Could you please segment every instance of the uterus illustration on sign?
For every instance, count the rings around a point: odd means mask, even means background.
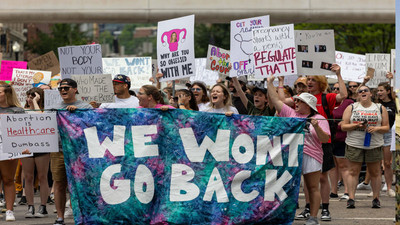
[[[179,40],[182,44],[186,39],[187,32],[185,28],[182,29],[174,29],[163,33],[161,37],[161,41],[163,45],[164,46],[169,45],[170,52],[174,52],[178,50]]]

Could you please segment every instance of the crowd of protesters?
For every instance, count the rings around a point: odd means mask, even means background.
[[[306,205],[304,210],[294,218],[305,220],[307,225],[318,224],[318,211],[322,203],[321,220],[330,221],[329,198],[338,198],[338,183],[344,184],[345,194],[339,198],[347,201],[347,209],[355,208],[355,193],[358,188],[372,187],[372,208],[380,208],[379,196],[381,188],[381,167],[384,167],[386,193],[393,198],[392,181],[393,174],[391,146],[393,135],[391,131],[396,111],[395,99],[389,82],[378,84],[377,95],[365,84],[370,78],[365,78],[364,83],[346,82],[341,78],[340,67],[334,63],[330,69],[336,73],[337,82],[330,87],[325,76],[302,76],[297,79],[293,88],[285,85],[282,77],[269,76],[261,86],[250,86],[245,77],[226,78],[208,88],[206,84],[200,81],[189,84],[183,89],[174,90],[169,87],[162,89],[159,79],[163,75],[158,72],[153,85],[144,85],[136,93],[130,90],[131,84],[129,77],[122,74],[116,75],[113,80],[115,102],[100,104],[96,102],[86,103],[75,97],[78,93],[77,82],[71,79],[60,80],[58,90],[63,100],[54,108],[72,110],[84,108],[157,108],[164,110],[178,108],[184,110],[223,113],[227,116],[234,114],[243,114],[259,116],[301,117],[306,119],[304,149],[302,171],[304,178],[304,190],[306,198]],[[20,203],[28,206],[25,217],[47,217],[46,203],[52,204],[53,192],[57,217],[55,224],[64,224],[65,211],[67,199],[67,179],[62,148],[60,144],[58,153],[35,153],[31,156],[20,160],[12,160],[0,161],[0,169],[2,188],[0,204],[6,208],[6,221],[14,221],[13,209],[16,195],[15,182],[14,178],[22,171],[24,188]],[[26,94],[25,107],[21,106],[11,84],[0,82],[0,113],[42,113],[44,96],[42,89],[49,89],[48,85],[32,88]],[[35,174],[40,188],[40,204],[36,212],[33,198],[35,187]],[[367,178],[358,185],[360,170],[364,162],[367,167]],[[273,83],[274,79],[279,79],[279,84],[276,88]],[[369,136],[370,143],[364,143],[365,136]],[[388,72],[389,81],[394,76]],[[22,153],[29,154],[29,148]],[[49,169],[51,177],[49,182]]]

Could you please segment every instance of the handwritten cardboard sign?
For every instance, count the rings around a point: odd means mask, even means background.
[[[335,75],[335,73],[331,71],[331,67],[334,62],[335,64],[335,53],[334,30],[296,30],[295,33],[296,46],[297,70],[298,74],[303,75]]]
[[[383,82],[387,82],[388,80],[386,77],[386,73],[390,71],[390,54],[366,54],[366,67],[370,67],[375,69],[374,77],[368,82],[366,84],[368,87],[373,88],[377,88],[379,83]]]
[[[59,73],[60,73],[60,67],[59,62],[54,52],[52,51],[49,52],[36,58],[35,58],[28,62],[28,64],[27,64],[29,69],[34,70],[51,71],[51,72],[53,76]]]
[[[294,24],[284,25],[254,29],[253,30],[253,43],[254,51],[255,73],[256,78],[265,78],[269,75],[274,74],[277,76],[296,75],[297,73],[296,56],[294,30]]]
[[[0,76],[0,80],[5,81],[11,81],[12,79],[13,70],[14,68],[21,69],[26,69],[27,67],[27,62],[21,61],[11,61],[3,60],[1,64]]]
[[[60,63],[61,74],[62,78],[71,78],[71,75],[76,75],[103,74],[102,63],[102,57],[101,46],[98,44],[91,45],[71,46],[62,47],[58,48],[59,57]]]
[[[46,89],[48,90],[44,90],[44,105],[45,109],[55,109],[57,104],[58,106],[59,104],[59,103],[63,101],[60,94],[58,90],[54,89]]]
[[[196,58],[195,63],[196,61],[196,69],[195,76],[191,76],[190,79],[191,82],[197,81],[201,81],[211,86],[215,84],[216,82],[220,77],[218,73],[218,72],[206,69],[206,63],[207,59],[205,58]]]
[[[194,15],[183,17],[174,19],[158,22],[157,39],[157,55],[159,71],[165,75],[159,80],[162,81],[176,80],[190,77],[190,76],[194,75],[195,69],[194,42]]]
[[[78,93],[77,98],[85,102],[90,102],[95,101],[98,103],[106,103],[115,102],[114,96],[114,92],[112,82],[112,78],[110,74],[98,74],[94,75],[72,75],[72,79],[76,81],[78,86]]]
[[[253,35],[252,30],[254,29],[268,27],[270,23],[268,14],[267,16],[265,16],[250,18],[231,21],[231,35],[230,48],[232,68],[230,72],[230,77],[233,77],[247,75],[250,80],[255,75],[253,55],[253,46],[252,39]]]
[[[3,141],[3,152],[19,153],[26,149],[27,149],[31,152],[59,152],[57,122],[55,113],[30,113],[26,114],[1,114],[1,129]]]
[[[51,71],[26,70],[22,69],[14,69],[13,72],[12,76],[13,86],[18,98],[19,101],[23,106],[26,99],[26,92],[32,88],[34,87],[38,87],[43,84],[49,84],[51,75]]]
[[[152,62],[151,57],[127,57],[125,58],[103,58],[103,72],[106,74],[111,74],[113,78],[116,74],[121,74],[129,76],[131,80],[131,89],[140,89],[140,87],[144,85],[151,84],[149,80],[152,75]]]
[[[343,80],[348,81],[352,81],[361,83],[363,80],[366,74],[366,70],[365,55],[356,54],[339,51],[336,51],[335,55],[336,59],[336,63],[341,67],[341,73]],[[327,77],[337,79],[337,75],[330,75]]]
[[[206,64],[206,69],[218,72],[219,74],[228,76],[229,74],[229,69],[230,55],[230,51],[211,45],[209,45],[208,48]]]

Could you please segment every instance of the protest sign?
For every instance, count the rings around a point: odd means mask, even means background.
[[[83,101],[88,103],[94,101],[98,103],[108,103],[115,102],[113,85],[112,82],[112,78],[110,74],[97,74],[95,75],[72,75],[72,79],[76,81],[79,94],[78,94],[77,98]]]
[[[195,75],[190,77],[190,81],[192,82],[197,81],[201,81],[211,86],[215,84],[216,82],[220,77],[218,73],[218,72],[206,69],[206,63],[207,59],[205,58],[196,58],[195,61],[195,66],[196,70]]]
[[[387,82],[388,80],[386,77],[386,73],[390,71],[390,54],[366,54],[366,67],[374,68],[375,70],[374,76],[370,81],[366,83],[367,86],[371,88],[377,88],[379,83],[383,82]]]
[[[158,22],[157,39],[157,55],[159,72],[163,73],[164,77],[159,80],[162,81],[176,80],[193,76],[195,71],[194,42],[194,15],[183,17],[174,19]]]
[[[391,49],[391,70],[390,70],[394,75],[395,69],[395,59],[396,51],[395,49]]]
[[[13,69],[12,79],[13,83],[13,87],[17,95],[19,101],[23,106],[25,102],[27,97],[26,94],[27,91],[34,87],[38,87],[43,84],[47,84],[50,82],[51,72],[49,71],[27,70],[23,69]]]
[[[295,33],[296,46],[297,50],[296,54],[297,62],[297,73],[301,75],[335,75],[335,73],[331,71],[331,67],[334,62],[335,64],[335,53],[334,30],[296,30]]]
[[[46,89],[48,90],[44,90],[44,108],[47,109],[55,109],[55,106],[58,105],[59,105],[59,103],[63,101],[60,94],[58,90],[54,90]]]
[[[33,153],[29,154],[15,153],[11,153],[3,152],[3,140],[1,130],[0,128],[0,161],[15,159],[29,157],[33,156]],[[1,116],[0,119],[1,120]],[[1,122],[0,123],[1,125]]]
[[[227,50],[211,45],[209,45],[208,48],[206,64],[206,69],[220,73],[218,74],[229,76],[229,68],[228,70],[230,59],[230,52]]]
[[[0,76],[0,80],[5,81],[11,81],[12,79],[13,70],[14,68],[19,69],[26,69],[27,67],[27,62],[21,61],[11,61],[3,60],[1,64]]]
[[[27,114],[1,114],[1,129],[3,141],[3,152],[19,153],[27,149],[31,152],[59,152],[57,122],[55,113],[29,113]]]
[[[28,67],[28,68],[32,70],[36,70],[51,71],[51,73],[53,76],[59,73],[60,73],[60,67],[59,62],[54,52],[52,51],[35,58],[27,63]]]
[[[287,24],[289,25],[284,25],[269,27],[254,29],[252,30],[253,34],[254,59],[255,65],[255,78],[265,78],[274,73],[276,76],[297,75],[296,55],[294,33],[294,24]]]
[[[106,74],[111,74],[113,78],[116,74],[122,74],[130,77],[131,81],[131,89],[140,89],[140,87],[144,85],[151,84],[149,80],[152,75],[152,64],[151,57],[127,57],[125,58],[103,58],[103,72]]]
[[[341,73],[343,80],[348,81],[350,81],[362,83],[366,73],[365,55],[356,54],[339,51],[336,51],[335,54],[336,59],[336,63],[341,67]],[[330,75],[326,77],[337,79],[337,75]]]
[[[252,39],[253,35],[252,30],[258,28],[268,27],[270,22],[269,21],[269,16],[260,16],[262,17],[257,17],[231,21],[231,35],[230,46],[231,60],[232,68],[230,72],[230,77],[234,77],[239,76],[248,75],[248,79],[252,79],[255,74],[254,66],[253,47]]]
[[[251,224],[255,223],[272,224],[291,224],[294,219],[299,191],[302,161],[305,119],[238,115],[227,117],[223,114],[201,112],[185,110],[169,110],[164,112],[156,109],[97,109],[73,112],[58,111],[57,115],[67,171],[69,185],[72,196],[71,201],[76,224],[96,223],[113,224],[120,223],[133,224]]]
[[[60,64],[61,75],[63,79],[66,78],[71,78],[71,75],[78,75],[85,74],[83,75],[96,74],[103,74],[102,63],[102,57],[101,46],[98,44],[91,45],[71,46],[59,47],[58,49]]]

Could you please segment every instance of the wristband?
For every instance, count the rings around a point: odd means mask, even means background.
[[[278,88],[283,88],[281,89],[285,88],[282,86],[278,86]]]

